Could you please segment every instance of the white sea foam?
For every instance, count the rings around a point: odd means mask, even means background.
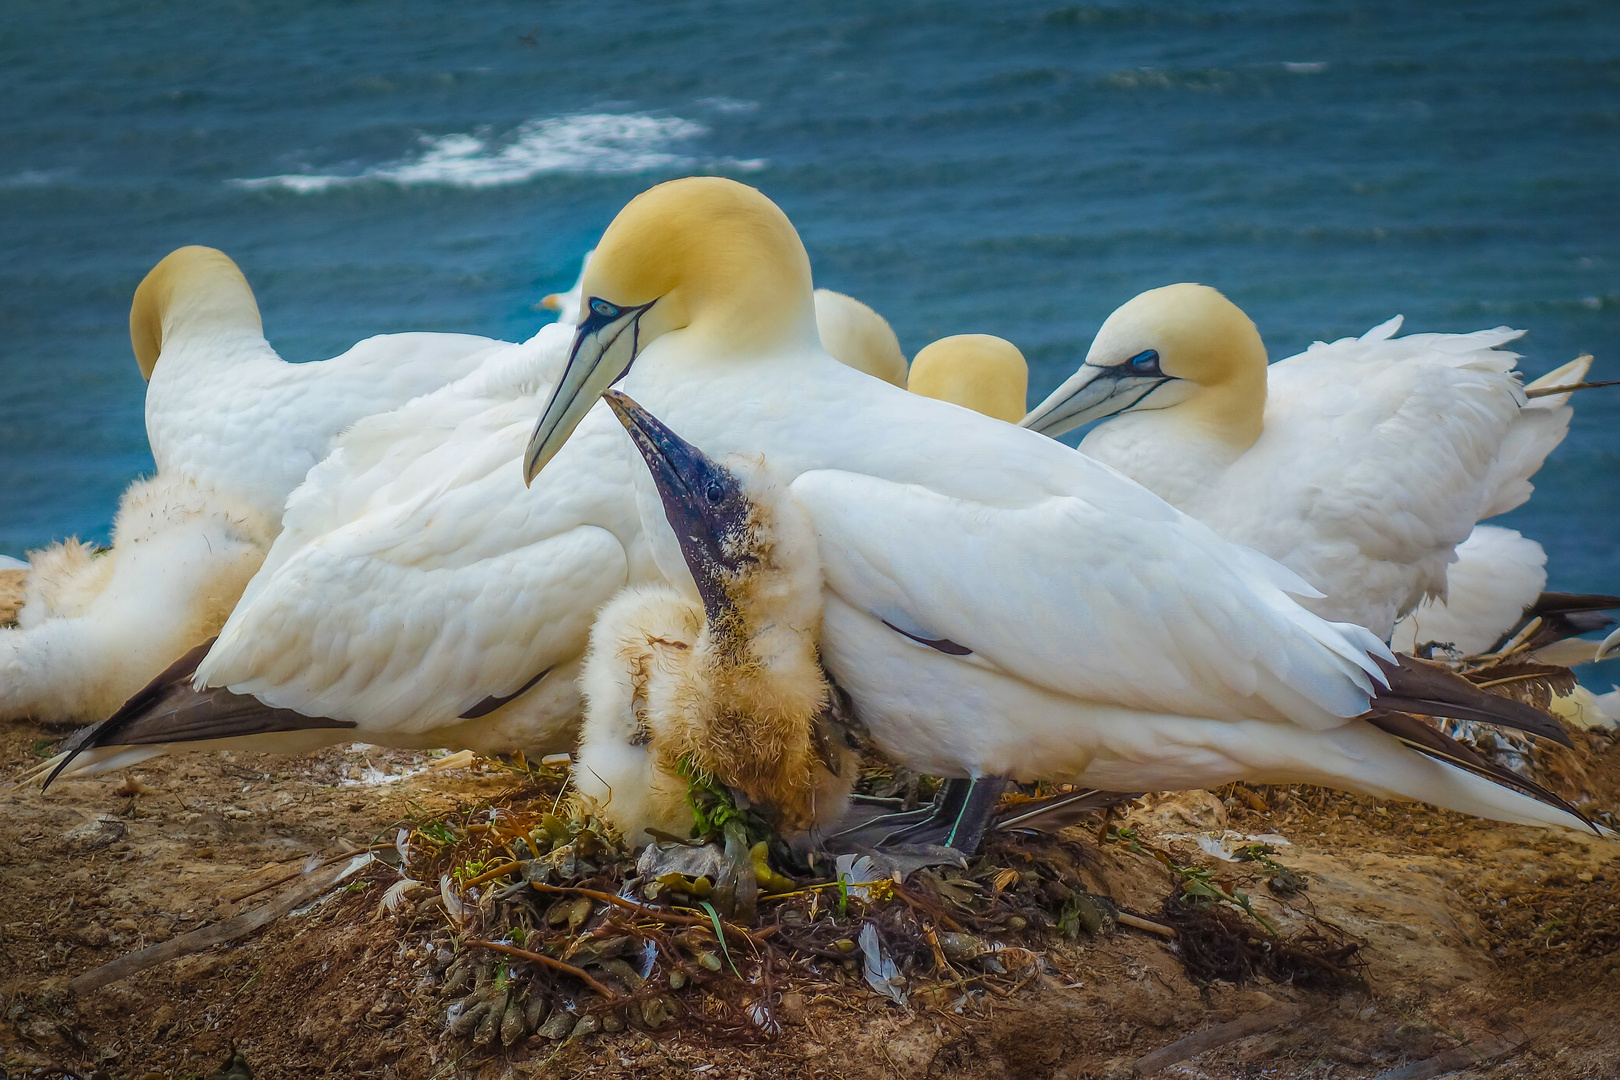
[[[232,185],[253,188],[281,188],[303,193],[356,184],[382,182],[407,186],[426,185],[479,188],[520,183],[543,174],[615,174],[691,167],[707,163],[751,171],[764,166],[764,161],[705,161],[679,152],[680,147],[709,132],[704,125],[677,117],[659,117],[643,114],[577,114],[527,121],[504,135],[458,133],[424,138],[421,152],[351,174],[294,174],[231,180]]]

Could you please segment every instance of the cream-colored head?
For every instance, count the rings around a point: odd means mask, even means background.
[[[692,177],[660,184],[636,197],[618,214],[601,239],[583,276],[583,315],[566,368],[538,424],[525,457],[525,476],[531,479],[560,447],[605,389],[625,373],[641,350],[664,334],[682,329],[700,335],[711,357],[748,356],[797,341],[817,340],[809,258],[787,215],[759,191],[734,181],[713,177]]]
[[[896,335],[889,323],[871,307],[847,295],[825,289],[815,289],[814,296],[817,327],[824,350],[845,365],[901,387],[906,386],[907,362]]]
[[[1261,432],[1265,402],[1267,354],[1258,330],[1244,312],[1214,288],[1184,282],[1144,292],[1116,310],[1102,325],[1080,369],[1024,419],[1023,425],[1055,437],[1080,424],[1129,409],[1146,410],[1176,407],[1178,418],[1240,448],[1251,445]]]
[[[1016,423],[1025,415],[1028,377],[1027,363],[1019,349],[1007,340],[992,335],[970,334],[941,338],[920,350],[913,361],[906,387],[911,393],[953,403],[1010,423]]]
[[[235,263],[220,250],[202,246],[186,246],[172,252],[150,270],[135,291],[130,313],[131,343],[143,378],[150,380],[166,339],[183,323],[216,322],[262,335],[262,322],[251,288]]]

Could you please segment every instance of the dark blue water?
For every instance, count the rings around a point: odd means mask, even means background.
[[[61,535],[106,536],[118,491],[151,464],[142,429],[142,388],[126,339],[128,298],[146,268],[179,244],[214,244],[238,259],[261,300],[267,334],[288,359],[322,358],[371,333],[419,328],[523,338],[549,317],[530,310],[537,296],[572,283],[580,256],[627,198],[656,180],[700,170],[731,174],[764,188],[801,228],[820,283],[861,296],[891,318],[908,352],[948,332],[987,331],[1014,339],[1032,360],[1032,402],[1070,372],[1108,311],[1141,289],[1183,279],[1219,285],[1257,319],[1275,358],[1405,313],[1409,330],[1465,330],[1503,323],[1528,329],[1526,370],[1537,374],[1585,350],[1599,355],[1596,377],[1620,377],[1620,9],[1607,3],[990,5],[979,3],[745,3],[439,4],[410,0],[120,4],[72,1],[8,6],[0,35],[0,551],[16,555]],[[1620,392],[1585,395],[1571,437],[1540,475],[1535,500],[1506,519],[1549,547],[1555,587],[1620,591]]]

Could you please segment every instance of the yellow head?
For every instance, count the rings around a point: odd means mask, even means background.
[[[660,184],[636,197],[618,214],[602,238],[584,274],[582,315],[569,361],[531,439],[525,461],[525,476],[531,479],[556,452],[603,391],[626,372],[642,348],[661,335],[681,329],[700,334],[716,355],[747,355],[796,340],[816,340],[809,259],[794,228],[782,211],[759,191],[734,181],[713,177],[692,177]]]
[[[895,333],[889,323],[871,307],[847,295],[826,289],[815,289],[814,300],[818,332],[825,351],[845,365],[898,386],[904,386],[907,378],[907,362]]]
[[[953,403],[1010,423],[1017,423],[1025,414],[1028,377],[1027,363],[1018,348],[1004,339],[990,335],[970,334],[942,338],[919,351],[911,366],[907,387],[912,393]]]
[[[135,291],[130,313],[131,342],[142,377],[150,381],[166,337],[183,321],[220,321],[262,334],[262,322],[251,289],[237,265],[220,250],[202,246],[186,246],[172,252],[150,270]]]
[[[1178,416],[1235,445],[1247,447],[1260,435],[1265,404],[1267,355],[1258,330],[1244,312],[1214,288],[1184,282],[1144,292],[1115,311],[1102,325],[1081,368],[1024,419],[1023,425],[1055,437],[1080,424],[1131,409],[1146,410],[1176,407]]]

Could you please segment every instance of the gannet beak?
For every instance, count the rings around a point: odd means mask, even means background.
[[[1103,366],[1086,363],[1021,420],[1019,425],[1055,438],[1085,423],[1122,412],[1138,404],[1155,389],[1173,379],[1160,371],[1157,352],[1149,350],[1118,364]]]
[[[725,582],[727,574],[737,569],[738,560],[727,553],[726,539],[747,527],[751,505],[734,475],[675,434],[630,397],[610,388],[602,397],[620,420],[647,464],[659,492],[667,519],[673,530],[708,611],[719,612],[726,603]]]
[[[564,294],[552,293],[543,297],[530,309],[537,311],[544,310],[561,311],[563,306]]]
[[[639,351],[639,320],[657,301],[622,307],[596,297],[590,298],[585,319],[580,323],[565,368],[527,446],[524,464],[525,483],[529,483],[559,450],[601,394],[627,372]]]

